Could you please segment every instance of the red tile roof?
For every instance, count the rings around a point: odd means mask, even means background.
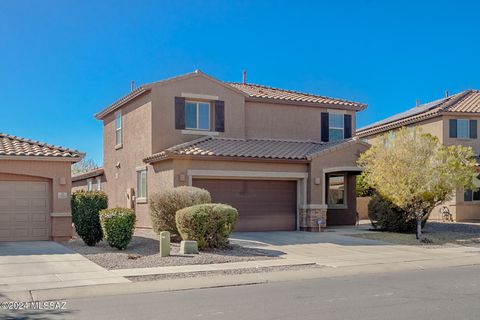
[[[334,105],[354,108],[360,110],[366,109],[366,104],[346,100],[327,97],[323,96],[276,88],[262,85],[245,83],[236,83],[230,82],[228,84],[246,93],[249,97],[262,99],[266,99],[280,101],[302,102],[325,105]]]
[[[415,123],[448,113],[456,112],[463,113],[480,113],[480,91],[476,90],[466,90],[457,94],[431,102],[413,108],[401,113],[364,127],[357,130],[357,135],[360,137],[364,137]]]
[[[153,87],[196,76],[207,78],[244,96],[251,99],[262,100],[273,102],[294,102],[304,104],[327,106],[347,108],[359,111],[365,109],[367,105],[361,103],[306,93],[254,84],[248,84],[229,82],[224,82],[211,77],[199,70],[189,73],[158,81],[142,85],[136,89],[108,106],[94,115],[97,119],[101,119],[108,114],[114,111],[126,103],[151,90]]]
[[[163,151],[152,155],[144,159],[144,162],[149,163],[163,160],[177,156],[220,157],[245,158],[280,160],[297,160],[308,161],[315,155],[330,150],[349,145],[351,143],[364,143],[355,138],[328,143],[309,141],[276,140],[272,139],[239,139],[208,137],[204,137],[192,141],[174,146]]]
[[[0,157],[37,157],[60,158],[77,161],[83,158],[84,154],[76,150],[68,149],[63,147],[50,145],[42,142],[30,140],[27,139],[0,133]]]

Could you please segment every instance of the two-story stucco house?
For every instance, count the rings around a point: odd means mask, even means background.
[[[236,231],[296,230],[317,231],[320,225],[356,224],[355,177],[361,170],[355,165],[359,154],[368,148],[368,144],[354,138],[356,113],[367,106],[360,103],[251,84],[222,82],[199,71],[141,86],[98,113],[95,117],[103,122],[104,134],[104,161],[103,172],[76,177],[73,182],[78,188],[89,184],[81,180],[91,179],[90,188],[104,189],[109,197],[110,206],[134,207],[137,214],[137,227],[151,227],[148,205],[149,195],[168,187],[188,185],[204,188],[210,191],[214,202],[231,204],[239,210],[239,220]]]
[[[462,145],[472,147],[476,155],[480,155],[480,147],[478,122],[480,118],[480,92],[476,90],[467,90],[448,97],[448,93],[444,98],[418,106],[404,112],[357,130],[357,136],[367,141],[371,144],[375,143],[379,136],[388,132],[393,132],[397,129],[404,126],[420,126],[425,133],[429,133],[437,137],[445,145]],[[480,191],[470,190],[458,190],[454,198],[446,204],[455,221],[461,221],[480,220]],[[429,219],[443,219],[439,208],[435,208]],[[480,186],[480,180],[476,179],[476,185]]]

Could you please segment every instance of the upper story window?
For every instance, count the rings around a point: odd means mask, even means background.
[[[175,97],[175,129],[183,130],[182,133],[186,134],[209,135],[217,134],[220,132],[225,132],[225,103],[223,100],[206,100],[209,98],[218,99],[218,97],[197,94],[197,96],[203,96],[202,98],[198,97],[197,99],[205,99],[206,101],[202,101],[188,100],[184,97]]]
[[[186,101],[185,106],[185,129],[204,130],[210,130],[210,103],[204,102],[200,102]]]
[[[344,139],[344,115],[342,114],[330,114],[329,117],[329,141],[335,141]]]
[[[118,147],[122,145],[122,115],[121,111],[119,111],[115,113],[115,146]]]
[[[353,125],[352,120],[352,115],[339,113],[338,112],[321,112],[321,141],[323,142],[336,141],[351,138]]]
[[[449,119],[449,138],[468,139],[477,139],[477,120],[463,119]]]
[[[97,191],[101,191],[101,177],[97,177],[96,180],[96,189]]]
[[[87,191],[93,191],[93,183],[92,179],[88,179],[87,182]]]

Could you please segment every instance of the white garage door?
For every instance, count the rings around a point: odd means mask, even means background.
[[[19,181],[0,181],[0,241],[16,241],[39,240],[49,240],[49,227],[50,223],[49,218],[50,207],[49,202],[50,197],[49,186],[47,182]]]

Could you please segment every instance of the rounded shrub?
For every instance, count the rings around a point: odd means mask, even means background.
[[[207,190],[194,187],[181,186],[183,187],[169,188],[156,193],[152,194],[149,200],[150,214],[153,228],[156,233],[163,231],[168,231],[172,234],[177,235],[179,234],[176,224],[175,217],[177,211],[184,208],[199,204],[210,203],[211,199],[210,193]]]
[[[416,228],[416,221],[404,211],[377,193],[374,193],[368,205],[368,216],[374,228],[384,231],[399,232],[407,232],[405,233],[415,232]]]
[[[122,250],[126,248],[132,239],[135,227],[136,217],[134,210],[126,208],[120,208],[105,209],[100,212],[100,221],[105,241],[112,247]]]
[[[199,248],[220,248],[225,247],[228,243],[228,239],[233,229],[238,218],[238,211],[234,208],[228,205],[222,204],[202,204],[189,207],[179,210],[176,214],[176,222],[179,233],[183,240],[192,240],[197,241]]]
[[[87,246],[93,246],[102,240],[103,236],[99,218],[99,212],[108,207],[108,196],[103,192],[97,191],[91,192],[79,191],[72,194],[71,200],[72,220],[74,224],[76,232]]]

